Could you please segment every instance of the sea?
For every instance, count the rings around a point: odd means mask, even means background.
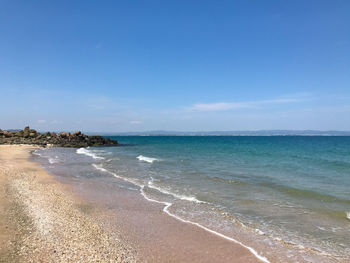
[[[269,256],[286,246],[284,258],[290,258],[291,262],[299,260],[298,254],[306,253],[303,260],[313,262],[311,254],[320,255],[326,258],[325,262],[350,262],[350,137],[344,136],[118,136],[109,138],[118,140],[120,147],[56,148],[42,148],[34,152],[35,158],[45,168],[51,172],[73,178],[92,179],[108,183],[112,180],[118,187],[132,191],[149,201],[161,204],[164,212],[180,221],[193,224],[207,231],[247,247],[262,261],[269,262]],[[270,252],[263,252],[262,243]],[[244,233],[250,233],[248,238]]]

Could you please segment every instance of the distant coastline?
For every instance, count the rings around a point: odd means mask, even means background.
[[[160,131],[154,131],[132,132],[86,132],[86,134],[99,134],[105,136],[350,136],[350,131],[328,131],[306,130],[268,130],[246,131],[195,131],[191,132],[179,131]]]
[[[317,130],[268,130],[238,131],[240,130],[234,131],[178,131],[156,130],[151,131],[129,132],[107,132],[99,131],[89,132],[83,132],[87,135],[92,136],[350,136],[350,131],[345,131],[331,130],[327,131]],[[14,134],[23,130],[19,129],[4,129],[3,131],[9,132]],[[69,133],[73,134],[75,131],[67,132],[63,129],[61,130],[57,130],[52,133],[56,134]],[[41,134],[46,134],[51,132],[45,131],[40,131]],[[0,128],[0,135],[2,135],[2,131]]]

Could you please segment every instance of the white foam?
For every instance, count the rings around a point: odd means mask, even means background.
[[[204,202],[199,200],[195,197],[191,196],[180,195],[167,190],[167,189],[162,188],[155,185],[154,186],[153,179],[152,177],[151,181],[148,182],[148,187],[154,189],[155,189],[160,192],[164,194],[170,195],[178,199],[183,200],[184,200],[197,203],[206,203]]]
[[[57,157],[59,156],[51,157],[46,155],[40,154],[42,153],[36,152],[39,150],[35,150],[34,152],[33,150],[33,154],[39,156],[43,158],[46,158],[50,164],[53,164],[63,162]],[[41,150],[43,150],[42,148]]]
[[[265,235],[265,233],[259,229],[255,229],[256,232],[260,235]]]
[[[346,212],[346,218],[350,220],[350,212]]]
[[[39,150],[36,150],[32,152],[33,154],[38,156],[42,156],[43,155],[37,152]]]
[[[79,154],[81,154],[86,155],[95,159],[105,159],[102,157],[98,156],[91,151],[85,148],[81,148],[77,149],[76,153]]]
[[[184,223],[186,223],[194,225],[220,237],[240,245],[245,248],[249,250],[254,256],[263,262],[267,263],[271,263],[270,262],[267,258],[260,255],[259,255],[257,251],[250,247],[237,240],[222,234],[206,227],[198,223],[187,220],[173,214],[169,211],[170,206],[171,208],[172,203],[160,201],[150,198],[145,194],[144,189],[144,185],[140,184],[134,180],[120,176],[104,168],[100,165],[92,164],[95,168],[101,171],[106,172],[111,174],[117,178],[131,183],[135,185],[140,187],[140,192],[143,197],[147,200],[151,202],[159,203],[164,205],[163,211],[170,216]]]
[[[94,168],[103,172],[108,172],[108,170],[106,170],[106,169],[101,166],[103,165],[92,164],[92,165]]]
[[[100,171],[108,173],[119,179],[120,179],[133,184],[137,186],[141,187],[141,184],[135,180],[128,178],[117,175],[117,174],[110,171],[102,167],[102,165],[92,164],[92,166],[98,170],[100,170]]]
[[[50,164],[60,163],[59,162],[61,161],[59,159],[55,158],[49,158],[48,160]]]
[[[149,157],[141,155],[140,154],[137,158],[138,160],[143,161],[150,163],[153,163],[155,161],[161,161],[158,159]]]

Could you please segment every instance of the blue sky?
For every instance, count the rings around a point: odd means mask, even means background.
[[[30,1],[0,0],[0,128],[20,128],[27,124],[40,130],[124,131],[166,130],[190,131],[233,130],[285,129],[350,130],[350,0],[259,1],[78,1]]]

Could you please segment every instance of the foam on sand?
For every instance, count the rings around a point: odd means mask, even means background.
[[[138,160],[143,161],[150,163],[153,163],[155,161],[161,161],[158,159],[149,157],[141,155],[140,154],[137,158]]]
[[[148,183],[148,187],[156,190],[164,194],[170,195],[178,199],[183,200],[184,200],[197,203],[206,203],[204,202],[199,200],[195,197],[193,196],[189,196],[177,194],[170,191],[166,189],[156,186],[153,182],[153,178],[151,178],[151,179]]]
[[[92,164],[93,167],[98,170],[102,172],[108,173],[112,175],[116,178],[123,180],[139,187],[141,187],[141,184],[135,180],[128,178],[120,176],[115,173],[108,170],[102,167],[102,164],[98,165],[99,164]]]
[[[38,156],[42,156],[39,152],[38,154],[38,149],[34,151],[31,153]]]
[[[94,153],[86,148],[81,148],[77,149],[76,153],[78,154],[82,154],[93,158],[96,159],[105,159],[102,157],[98,156]]]
[[[98,170],[104,172],[108,172],[108,170],[106,170],[106,169],[101,166],[103,165],[92,164],[93,167]]]

